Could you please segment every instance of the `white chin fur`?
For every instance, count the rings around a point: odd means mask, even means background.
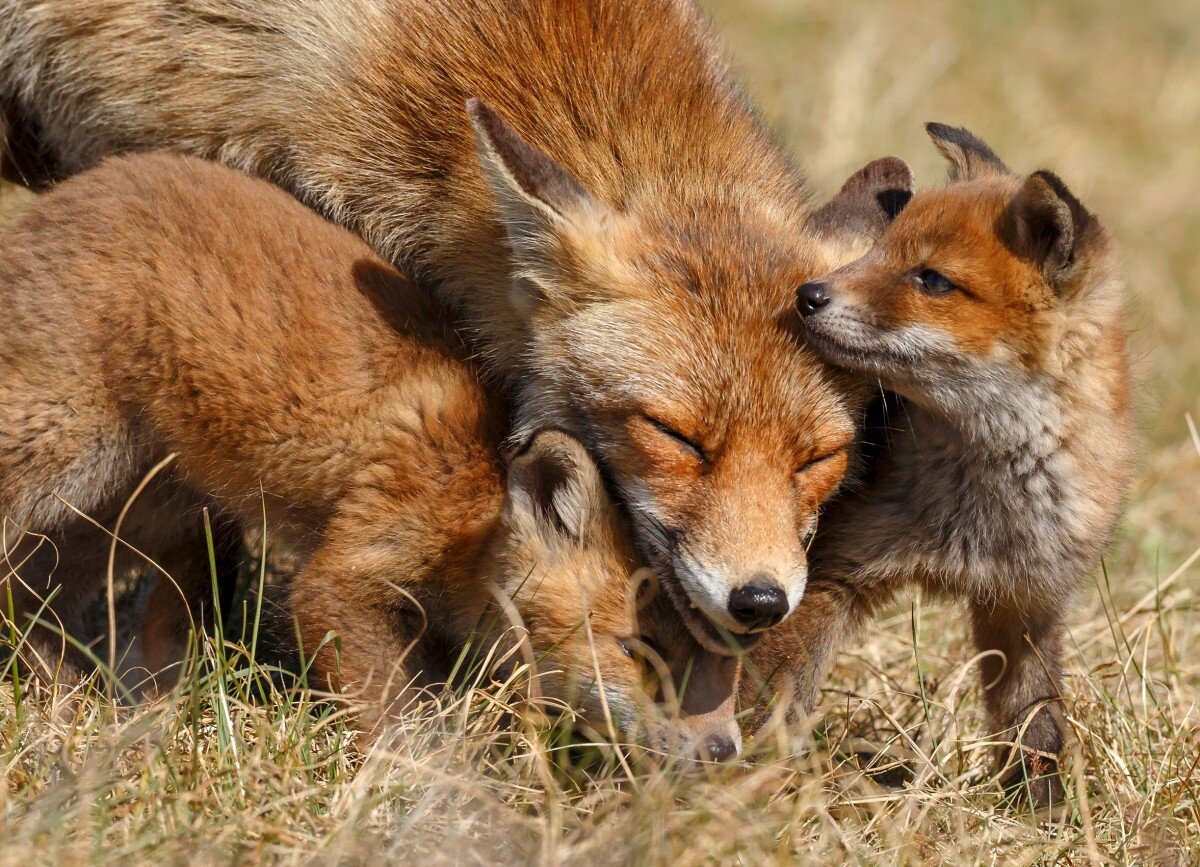
[[[736,634],[744,631],[742,626],[733,620],[728,610],[729,595],[734,583],[714,570],[706,569],[686,554],[680,554],[674,558],[674,568],[675,574],[692,602],[710,620]]]

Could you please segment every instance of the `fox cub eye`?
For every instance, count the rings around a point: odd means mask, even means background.
[[[636,638],[617,638],[618,643],[622,652],[631,659],[647,664],[655,657],[661,660],[665,659],[665,655],[657,643],[649,638],[644,636]]]
[[[707,456],[701,446],[664,423],[650,416],[643,416],[646,422],[667,437],[674,440],[701,460],[707,462]]]
[[[915,275],[913,279],[918,290],[927,295],[934,296],[943,296],[960,288],[939,272],[931,269],[924,269]]]

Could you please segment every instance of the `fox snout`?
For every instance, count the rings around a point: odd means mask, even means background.
[[[689,606],[707,622],[704,631],[710,635],[710,646],[727,651],[749,649],[765,631],[779,624],[789,615],[802,594],[806,579],[806,570],[802,567],[799,573],[779,577],[764,571],[752,572],[744,577],[722,574],[725,570],[705,567],[702,563],[684,553],[677,561],[676,574],[688,597]]]
[[[748,630],[753,632],[767,629],[778,624],[790,612],[790,605],[786,594],[782,587],[768,577],[758,577],[732,591],[729,596],[728,608],[730,615]]]
[[[881,376],[893,375],[926,349],[926,336],[920,328],[903,328],[901,323],[889,323],[879,307],[870,303],[869,294],[862,291],[864,285],[870,285],[872,279],[881,283],[891,277],[870,272],[862,259],[819,279],[803,284],[797,289],[795,303],[804,324],[807,344],[825,361],[841,367]]]
[[[820,281],[812,281],[802,285],[797,292],[797,306],[802,316],[807,317],[813,315],[829,304],[831,298],[827,284]]]
[[[737,717],[737,691],[741,670],[740,658],[708,652],[699,646],[690,632],[668,611],[652,612],[657,629],[657,637],[662,643],[662,662],[669,675],[655,696],[660,741],[667,752],[688,760],[719,762],[736,757],[742,751],[742,739]]]

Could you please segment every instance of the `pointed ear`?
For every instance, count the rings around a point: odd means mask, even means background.
[[[477,154],[495,199],[515,258],[516,271],[510,291],[510,300],[519,314],[527,320],[547,294],[546,281],[539,279],[539,267],[551,263],[546,248],[553,243],[554,233],[602,218],[608,207],[595,199],[570,172],[520,137],[504,119],[479,99],[470,99],[467,110],[475,131]]]
[[[1006,175],[1012,173],[989,146],[966,129],[933,122],[926,124],[926,130],[936,147],[950,163],[949,178],[952,182],[963,181],[993,175]]]
[[[515,526],[548,540],[559,539],[575,542],[586,540],[591,528],[605,521],[612,506],[597,467],[580,442],[562,431],[549,430],[537,433],[524,450],[511,460],[508,471],[508,512]]]
[[[1057,176],[1047,171],[1039,171],[1028,176],[1007,207],[1001,219],[1001,233],[1006,244],[1020,256],[1034,262],[1041,270],[1047,283],[1054,287],[1059,285],[1075,263],[1080,245],[1095,220]]]
[[[571,222],[574,216],[595,206],[594,200],[573,175],[545,154],[522,139],[504,119],[479,99],[471,99],[466,106],[475,131],[478,154],[497,197],[505,208],[514,207],[522,210],[533,209],[546,218]]]
[[[828,236],[843,233],[877,239],[911,198],[914,188],[914,178],[910,167],[903,159],[891,156],[875,160],[851,176],[836,195],[811,215],[809,224]]]

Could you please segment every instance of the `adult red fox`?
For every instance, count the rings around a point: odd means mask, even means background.
[[[696,9],[686,0],[92,0],[9,0],[0,14],[0,102],[13,126],[15,151],[53,177],[75,172],[109,153],[158,147],[214,159],[272,180],[365,239],[462,317],[481,356],[514,387],[518,440],[549,425],[581,439],[632,516],[636,537],[694,632],[711,646],[725,647],[724,631],[746,644],[789,614],[804,590],[807,544],[819,507],[839,484],[860,410],[843,383],[803,347],[793,301],[796,287],[846,261],[863,235],[877,230],[879,205],[871,189],[856,207],[810,208],[801,178],[730,78]]]
[[[257,525],[265,504],[270,538],[287,538],[307,562],[291,583],[289,605],[319,681],[366,699],[364,726],[404,705],[416,689],[440,679],[491,603],[520,614],[519,637],[542,672],[541,693],[578,702],[590,722],[650,726],[653,745],[727,756],[739,743],[732,709],[737,662],[699,649],[666,602],[641,612],[635,602],[637,559],[627,527],[581,443],[557,430],[536,433],[506,467],[501,457],[507,410],[482,388],[455,335],[431,302],[352,234],[328,223],[277,188],[215,164],[184,157],[145,155],[107,161],[39,198],[0,243],[0,515],[5,525],[3,589],[12,591],[19,620],[37,615],[73,635],[103,586],[109,542],[84,516],[108,528],[146,473],[165,461],[169,475],[119,527],[122,541],[152,561],[165,552],[179,569],[151,593],[139,646],[152,672],[178,658],[183,614],[207,588],[206,557],[192,543],[201,503]],[[656,654],[675,677],[688,676],[679,724],[654,711]],[[31,661],[45,674],[57,668],[62,645],[49,628],[33,627]]]
[[[900,394],[905,408],[891,415],[886,448],[868,483],[835,504],[813,548],[813,575],[800,612],[760,648],[756,667],[766,673],[778,671],[802,708],[811,709],[837,646],[874,611],[910,583],[968,599],[992,727],[1019,745],[1006,759],[1004,783],[1029,792],[1039,805],[1063,800],[1056,762],[1063,741],[1059,713],[1062,623],[1073,592],[1097,566],[1113,532],[1131,477],[1135,444],[1119,251],[1113,238],[1054,173],[1015,174],[982,142],[965,130],[932,123],[928,131],[951,165],[949,187],[916,194],[867,255],[798,291],[809,343],[825,358]]]

